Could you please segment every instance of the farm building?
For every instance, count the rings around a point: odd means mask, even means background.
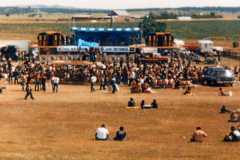
[[[133,22],[137,20],[137,19],[136,17],[131,15],[125,10],[113,10],[109,13],[109,17],[110,15],[113,19],[113,22]]]
[[[87,21],[92,21],[90,22],[99,21],[106,21],[111,20],[111,17],[107,15],[89,15],[91,14],[86,15],[80,14],[82,15],[75,15],[72,17],[72,21],[74,22]]]
[[[177,20],[182,21],[191,21],[192,19],[192,17],[185,16],[184,16],[177,17]]]

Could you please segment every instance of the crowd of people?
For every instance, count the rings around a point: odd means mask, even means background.
[[[34,90],[36,92],[40,91],[44,91],[44,93],[47,89],[47,80],[51,81],[52,89],[53,92],[58,92],[59,85],[60,83],[60,79],[57,75],[57,72],[54,67],[50,66],[51,65],[46,65],[35,62],[29,61],[20,62],[16,63],[9,60],[2,63],[1,62],[0,69],[0,78],[4,78],[7,79],[8,83],[11,84],[18,84],[21,86],[21,90],[25,92],[26,92],[25,98],[23,99],[27,99],[29,97],[32,99],[34,99],[32,91]],[[32,90],[32,86],[34,86],[33,88]]]
[[[46,81],[52,79],[53,92],[57,91],[59,83],[69,81],[73,82],[85,83],[87,82],[91,84],[91,91],[95,91],[98,84],[100,90],[105,90],[112,87],[112,94],[119,90],[119,85],[124,84],[129,85],[131,93],[151,93],[153,88],[178,88],[182,86],[185,87],[191,86],[191,84],[197,84],[201,82],[203,68],[186,58],[183,58],[175,52],[171,52],[169,55],[169,63],[142,63],[137,56],[132,61],[116,58],[110,61],[104,61],[87,64],[73,65],[64,65],[43,64],[30,61],[26,61],[14,67],[10,61],[6,61],[0,65],[0,74],[6,74],[10,83],[17,83],[21,84],[23,91],[30,82],[31,80],[34,84],[34,90],[39,91],[41,90],[46,91]],[[240,67],[237,66],[233,68],[235,74],[239,75],[240,71]]]
[[[196,64],[192,63],[189,59],[185,59],[181,57],[173,51],[170,55],[168,63],[143,63],[137,59],[130,61],[125,61],[121,59],[114,59],[111,61],[102,61],[89,64],[75,65],[58,65],[41,63],[34,61],[27,61],[15,63],[15,64],[9,60],[5,61],[0,64],[0,78],[6,78],[9,84],[19,84],[22,90],[26,92],[24,99],[27,100],[29,96],[34,101],[33,91],[41,91],[45,92],[47,89],[47,82],[50,81],[52,86],[52,92],[57,93],[59,89],[59,83],[67,81],[78,81],[82,83],[88,82],[90,85],[90,91],[94,92],[99,85],[99,90],[105,90],[110,88],[112,93],[116,93],[119,89],[119,85],[124,84],[129,86],[131,93],[151,93],[153,88],[171,88],[176,89],[182,86],[186,88],[184,95],[189,95],[192,93],[191,88],[191,84],[199,84],[202,78],[203,68]],[[106,140],[110,139],[109,132],[104,124],[96,130],[95,140]],[[202,142],[205,137],[207,137],[207,133],[203,131],[201,127],[197,127],[192,136],[191,142]],[[239,129],[235,127],[231,127],[231,133],[224,138],[225,141],[236,141],[240,140],[240,134]],[[150,104],[146,104],[145,100],[142,100],[140,104],[141,109],[153,108],[157,109],[159,106],[156,99],[154,99]],[[125,139],[127,134],[124,127],[121,126],[113,139],[121,141]],[[128,107],[135,107],[137,102],[131,97],[128,103]],[[236,67],[233,70],[237,77],[240,73],[240,67]],[[221,87],[219,90],[219,95],[224,96],[228,96]],[[233,117],[234,112],[231,112]],[[31,88],[33,84],[34,89]]]

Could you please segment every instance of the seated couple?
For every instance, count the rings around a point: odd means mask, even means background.
[[[149,108],[157,109],[158,108],[158,104],[156,100],[157,99],[153,99],[152,103],[150,104],[145,104],[145,100],[142,100],[141,103],[141,109],[151,109]]]
[[[141,107],[141,109],[153,108],[157,109],[158,108],[158,104],[156,100],[157,99],[154,99],[151,104],[145,104],[145,102],[146,101],[142,100],[140,105]],[[130,98],[129,102],[128,100],[128,107],[131,108],[132,106],[132,108],[136,107],[136,103],[134,99],[133,98]]]
[[[109,132],[104,123],[103,125],[102,123],[101,127],[97,128],[95,136],[95,139],[99,141],[103,141],[110,140]],[[121,141],[125,140],[127,135],[125,130],[124,127],[121,126],[118,131],[117,131],[115,136],[114,139],[116,141]]]

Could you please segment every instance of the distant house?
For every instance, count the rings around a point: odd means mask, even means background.
[[[92,15],[88,14],[88,15],[83,14],[79,14],[81,15],[76,15],[72,16],[72,21],[78,22],[79,21],[101,21],[110,20],[111,18],[110,16],[106,15]]]
[[[192,17],[186,16],[181,16],[176,18],[178,19],[176,20],[185,21],[191,21],[192,19]]]
[[[112,17],[113,17],[113,21],[116,22],[132,22],[136,20],[137,18],[131,15],[125,10],[112,10],[108,15]]]
[[[109,16],[130,16],[128,12],[125,10],[112,10],[109,14]]]

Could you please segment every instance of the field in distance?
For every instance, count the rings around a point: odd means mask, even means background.
[[[89,26],[96,27],[103,26],[110,27],[110,22],[98,23],[84,22],[72,23],[69,16],[54,16],[44,17],[38,19],[34,18],[30,18],[18,16],[9,17],[9,18],[4,17],[0,17],[0,39],[27,39],[36,42],[36,37],[39,32],[52,31],[57,31],[70,34],[70,30],[72,26]],[[202,21],[183,21],[185,22],[179,21],[164,21],[167,25],[167,30],[173,33],[175,37],[187,40],[192,39],[212,38],[218,40],[227,42],[238,39],[240,34],[240,21],[234,20],[206,20]],[[115,23],[114,26],[123,27],[127,26],[134,27],[138,26],[138,23]]]

